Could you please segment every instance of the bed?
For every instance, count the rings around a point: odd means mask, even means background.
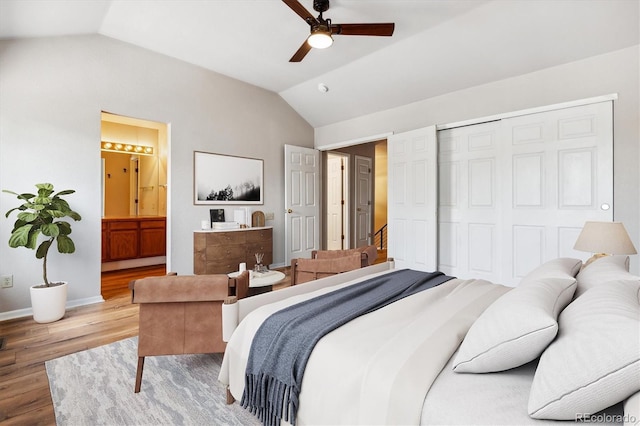
[[[613,256],[596,261],[583,270],[580,260],[563,258],[547,262],[528,274],[515,289],[477,279],[466,280],[454,278],[352,320],[321,338],[314,347],[304,370],[295,417],[283,419],[298,424],[557,424],[557,420],[590,421],[602,424],[636,424],[640,418],[640,279],[628,273],[628,258]],[[223,335],[228,342],[219,377],[228,388],[229,402],[242,401],[251,346],[257,331],[267,318],[286,307],[397,272],[392,261],[238,301],[231,299],[223,307]],[[263,423],[279,423],[281,418],[275,418]]]

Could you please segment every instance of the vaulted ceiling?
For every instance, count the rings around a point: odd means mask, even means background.
[[[336,23],[395,22],[393,37],[334,36],[334,45],[324,50],[313,49],[301,63],[290,63],[289,59],[309,34],[309,26],[280,0],[1,0],[0,5],[0,38],[40,37],[81,34],[101,34],[195,64],[277,93],[315,128],[428,98],[639,44],[640,0],[331,0],[331,8],[323,15]],[[316,16],[312,0],[300,0],[301,4]],[[317,90],[320,83],[330,88],[326,93]]]

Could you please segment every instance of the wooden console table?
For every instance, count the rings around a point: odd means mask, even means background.
[[[263,264],[269,266],[273,261],[273,246],[272,227],[260,227],[221,231],[215,230],[202,230],[194,231],[194,274],[217,274],[222,273],[226,274],[237,271],[240,263],[246,263],[248,269],[253,269],[256,262],[254,253],[264,253]]]

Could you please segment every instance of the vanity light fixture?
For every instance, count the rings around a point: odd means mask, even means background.
[[[137,145],[131,144],[125,144],[113,142],[105,141],[101,141],[101,151],[117,152],[128,153],[133,153],[143,155],[154,155],[154,148],[150,146]]]

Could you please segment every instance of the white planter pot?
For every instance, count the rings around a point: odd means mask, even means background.
[[[46,287],[31,286],[30,290],[31,300],[34,320],[39,323],[47,323],[56,321],[60,319],[64,316],[65,312],[67,296],[67,281],[61,285]]]

